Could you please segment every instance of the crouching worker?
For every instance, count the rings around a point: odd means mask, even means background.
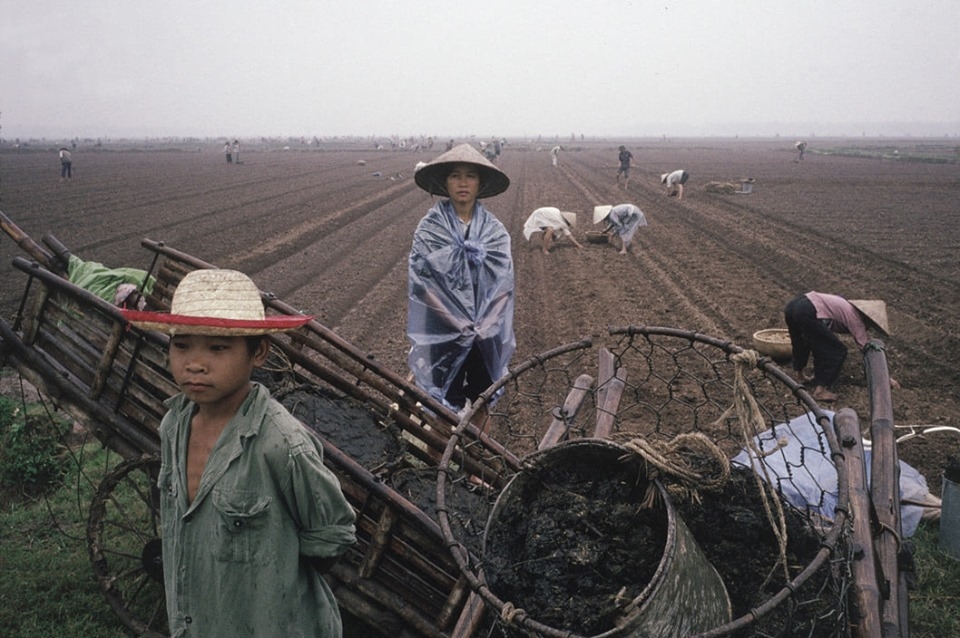
[[[682,200],[683,196],[684,186],[689,178],[689,173],[683,169],[679,169],[669,173],[665,173],[661,175],[661,183],[666,185],[666,192],[668,197],[676,196],[678,201]]]
[[[647,226],[647,221],[643,213],[637,206],[630,204],[622,204],[615,206],[595,206],[593,220],[595,224],[606,220],[606,226],[602,232],[608,236],[608,241],[613,244],[613,236],[619,237],[621,246],[619,254],[626,254],[635,234],[640,227]]]
[[[530,241],[532,235],[537,232],[542,232],[542,250],[543,254],[549,254],[551,243],[554,239],[558,240],[562,237],[568,237],[573,244],[579,249],[583,247],[572,235],[570,228],[576,224],[576,214],[571,212],[561,212],[557,207],[542,207],[535,210],[527,219],[523,229],[525,240]]]
[[[848,300],[841,296],[812,291],[792,298],[785,306],[784,314],[792,345],[792,366],[798,381],[803,382],[812,381],[814,386],[812,396],[816,401],[832,402],[839,398],[831,389],[840,375],[848,350],[835,333],[850,334],[859,348],[863,351],[869,339],[868,327],[890,335],[885,303],[879,300]],[[813,375],[809,378],[804,372],[811,354],[813,359]],[[892,376],[889,384],[894,388],[900,388],[899,384]]]
[[[181,393],[167,400],[168,411],[161,424],[161,467],[158,482],[160,493],[164,582],[170,630],[173,637],[342,636],[340,613],[332,591],[320,574],[355,543],[354,513],[333,473],[323,465],[323,450],[318,440],[258,383],[251,381],[251,372],[268,358],[270,333],[296,329],[311,320],[305,316],[266,316],[258,288],[245,274],[228,270],[197,270],[186,275],[174,293],[170,313],[123,310],[124,316],[135,326],[170,334],[169,367]]]

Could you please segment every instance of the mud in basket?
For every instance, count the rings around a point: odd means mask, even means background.
[[[843,457],[830,416],[818,407],[807,391],[766,357],[723,340],[676,328],[629,326],[548,350],[517,364],[474,403],[451,434],[438,467],[437,515],[446,544],[472,591],[487,609],[476,636],[538,636],[557,638],[633,636],[794,636],[845,637],[849,635],[852,549],[847,477],[833,465]],[[596,484],[616,485],[614,500],[578,488]],[[826,465],[837,473],[834,479],[809,483]],[[529,573],[512,583],[517,564]],[[486,521],[482,537],[477,533],[477,520]]]
[[[537,611],[540,617],[565,618],[582,626],[570,628],[592,636],[616,628],[625,636],[681,637],[731,621],[730,601],[723,583],[676,512],[661,483],[648,479],[642,458],[609,441],[584,439],[560,444],[529,456],[499,496],[487,524],[484,543],[484,570],[490,589],[513,604],[515,614],[526,608],[528,599],[550,601]],[[606,598],[614,603],[595,609],[583,609],[586,590],[594,594],[606,589]]]

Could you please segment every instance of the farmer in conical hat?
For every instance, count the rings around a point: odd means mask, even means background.
[[[258,288],[244,273],[214,269],[189,272],[176,288],[169,313],[120,310],[134,326],[170,334],[169,367],[181,393],[166,401],[168,411],[160,425],[161,463],[159,486],[165,596],[171,634],[231,638],[238,636],[342,636],[342,623],[336,600],[322,574],[355,543],[354,512],[334,474],[324,466],[322,444],[261,385],[250,380],[253,369],[265,362],[270,348],[267,334],[295,329],[311,321],[307,316],[266,316]]]
[[[412,343],[408,361],[417,385],[456,413],[462,411],[495,381],[504,375],[515,348],[514,321],[514,276],[510,237],[503,224],[478,200],[500,194],[509,187],[507,175],[468,144],[461,144],[444,153],[415,172],[415,182],[427,192],[441,197],[420,221],[415,231],[409,261],[408,337]]]
[[[549,254],[551,241],[555,238],[568,237],[573,244],[579,249],[583,247],[573,236],[570,228],[576,225],[577,213],[562,211],[554,207],[542,207],[533,211],[526,221],[523,230],[524,236],[528,242],[534,233],[538,232],[542,233],[542,250],[543,254]]]
[[[836,334],[850,334],[859,348],[863,349],[869,340],[868,327],[889,335],[890,331],[884,302],[880,300],[848,300],[842,296],[811,291],[793,298],[785,307],[785,319],[792,343],[792,366],[799,381],[812,381],[814,385],[812,395],[815,400],[832,403],[839,397],[830,389],[839,376],[848,351]],[[807,379],[803,372],[812,353],[813,360],[813,375]],[[899,388],[899,383],[891,377],[890,382],[892,387]]]
[[[642,211],[636,206],[632,204],[622,204],[615,206],[606,205],[595,207],[593,217],[594,225],[606,220],[607,224],[602,232],[608,235],[608,239],[611,244],[614,236],[620,237],[621,247],[619,254],[626,254],[636,232],[640,227],[647,226],[647,221]]]

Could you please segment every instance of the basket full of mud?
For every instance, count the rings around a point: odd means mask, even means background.
[[[848,489],[843,471],[832,484],[800,484],[810,462],[833,464],[840,450],[830,419],[794,380],[758,353],[718,339],[678,329],[634,326],[610,329],[607,335],[564,345],[522,362],[486,391],[453,431],[438,467],[437,511],[445,542],[471,588],[491,611],[489,635],[570,638],[586,636],[847,636],[849,622]],[[801,425],[817,433],[787,477],[764,469],[775,459],[784,458],[791,428]],[[484,503],[471,518],[487,518],[483,540],[458,521],[470,517],[464,489]],[[820,508],[825,501],[839,504],[827,517]]]
[[[522,469],[501,492],[488,522],[484,546],[485,575],[492,590],[548,625],[573,628],[579,633],[595,635],[620,626],[631,636],[684,636],[730,621],[730,601],[721,578],[696,543],[660,483],[648,479],[642,459],[610,441],[587,439],[560,444],[526,458]]]

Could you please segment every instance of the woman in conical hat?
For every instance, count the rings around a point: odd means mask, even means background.
[[[792,345],[792,365],[797,377],[801,382],[812,381],[814,385],[813,399],[830,403],[839,397],[830,389],[839,377],[848,349],[835,334],[850,334],[861,351],[869,341],[868,327],[876,329],[885,334],[890,334],[884,302],[879,300],[848,300],[841,296],[812,291],[796,297],[786,304],[784,313]],[[808,379],[803,372],[811,355],[813,359],[813,375]],[[891,377],[890,382],[892,387],[899,388],[899,383]]]
[[[602,232],[608,235],[608,239],[612,244],[615,235],[620,238],[621,247],[619,254],[626,254],[634,236],[638,229],[648,224],[644,214],[638,207],[632,204],[621,204],[616,206],[607,205],[594,207],[593,219],[595,224],[605,220],[607,224]]]
[[[428,192],[441,197],[420,221],[414,234],[408,269],[409,280],[408,335],[411,345],[408,361],[417,385],[454,411],[459,412],[495,381],[505,374],[515,347],[513,324],[514,304],[514,276],[510,237],[503,225],[479,200],[502,193],[509,187],[509,177],[468,144],[460,144],[421,167],[415,174],[416,184]]]

